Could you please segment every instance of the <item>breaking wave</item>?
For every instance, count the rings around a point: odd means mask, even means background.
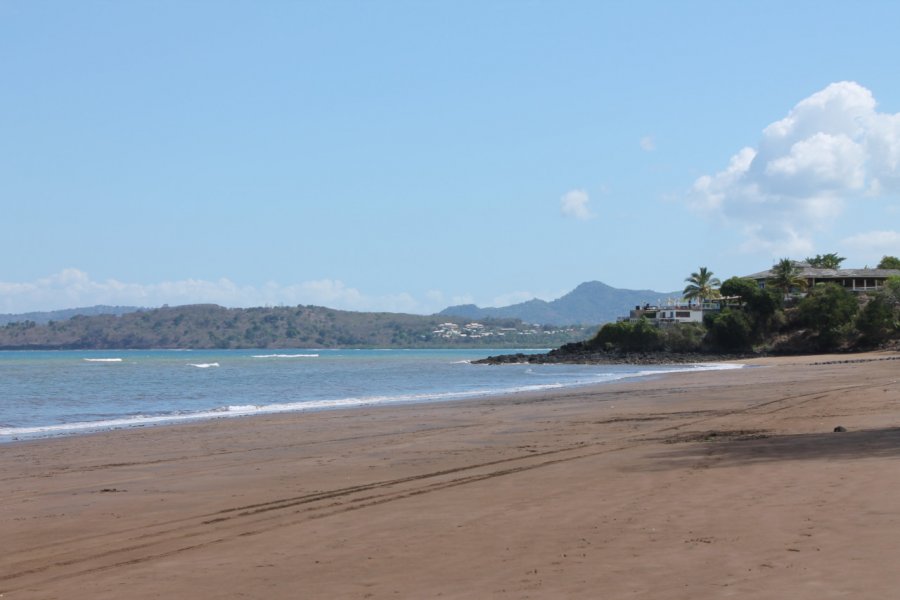
[[[253,355],[252,358],[259,358],[263,359],[270,358],[315,358],[319,357],[319,354],[266,354],[264,355]]]
[[[672,373],[722,370],[742,368],[739,364],[707,363],[661,370],[649,370],[627,373],[605,374],[601,377],[591,377],[572,383],[551,383],[500,388],[489,388],[455,392],[363,396],[258,405],[254,404],[229,405],[208,410],[189,413],[184,412],[156,415],[140,415],[90,422],[79,422],[55,425],[27,427],[0,427],[0,437],[43,437],[122,428],[128,428],[209,419],[280,413],[313,411],[331,409],[468,399],[525,392],[538,392],[650,376],[657,376]],[[202,368],[218,366],[218,363],[203,363],[190,366]]]

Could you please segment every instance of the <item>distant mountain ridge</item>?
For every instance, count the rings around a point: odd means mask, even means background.
[[[504,307],[481,308],[473,304],[452,306],[440,311],[439,315],[464,317],[474,319],[497,318],[511,318],[520,319],[524,322],[559,326],[580,324],[585,325],[595,325],[615,321],[618,316],[627,315],[629,310],[638,305],[660,303],[671,297],[681,298],[681,292],[661,292],[650,290],[632,290],[615,288],[599,281],[581,283],[572,291],[556,300],[548,301],[536,299]]]
[[[138,312],[145,309],[137,307],[100,305],[95,306],[49,311],[40,311],[16,314],[0,314],[0,326],[9,323],[30,321],[40,325],[46,324],[52,321],[59,321],[66,320],[74,316],[116,315],[117,316],[134,312]]]

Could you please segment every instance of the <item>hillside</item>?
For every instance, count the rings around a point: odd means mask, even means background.
[[[137,307],[118,306],[96,305],[96,306],[50,311],[33,312],[17,314],[0,314],[0,325],[5,325],[9,323],[25,321],[30,321],[40,324],[45,324],[51,321],[58,321],[65,320],[80,315],[86,316],[103,315],[118,315],[145,310]]]
[[[473,319],[496,318],[514,318],[530,323],[537,323],[560,326],[578,324],[596,325],[615,321],[618,316],[627,315],[630,309],[646,303],[657,304],[669,297],[681,297],[681,292],[660,292],[649,290],[634,290],[614,288],[599,281],[584,282],[567,294],[555,300],[549,302],[537,299],[504,307],[481,308],[475,305],[459,305],[446,308],[439,315],[463,317]]]
[[[412,348],[445,347],[550,347],[582,339],[594,333],[594,329],[578,327],[537,327],[512,319],[485,319],[477,324],[470,324],[471,319],[391,313],[367,313],[343,311],[313,306],[231,309],[213,305],[190,305],[155,309],[116,315],[77,316],[64,321],[54,321],[43,325],[27,320],[0,326],[0,349],[84,349],[211,348],[320,348],[353,347]]]

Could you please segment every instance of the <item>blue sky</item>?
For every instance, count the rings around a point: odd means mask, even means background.
[[[883,254],[900,255],[900,80],[896,76],[900,4],[892,2],[238,2],[56,2],[0,0],[0,254],[0,313],[100,304],[150,305],[213,302],[229,306],[317,304],[350,309],[429,313],[459,302],[502,305],[535,297],[552,299],[591,279],[633,289],[675,290],[701,265],[723,278],[765,270],[776,258],[839,252],[850,267],[874,266]]]

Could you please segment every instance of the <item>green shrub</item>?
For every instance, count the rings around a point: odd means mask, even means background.
[[[651,324],[646,318],[642,318],[638,321],[634,322],[623,321],[604,325],[590,343],[590,347],[608,350],[618,350],[627,352],[642,351],[655,351],[663,348],[663,337],[659,329]]]
[[[744,310],[750,318],[754,324],[757,336],[767,332],[772,326],[778,311],[783,306],[782,295],[773,289],[761,289],[755,280],[738,277],[732,277],[724,282],[720,288],[723,296],[739,296]]]
[[[698,323],[681,323],[666,329],[662,330],[663,338],[663,344],[666,349],[673,352],[695,352],[701,349],[702,344],[705,333],[704,327]]]
[[[718,313],[706,315],[704,321],[707,330],[706,341],[715,349],[725,351],[738,351],[751,349],[754,338],[754,327],[749,317],[742,311],[727,308]]]
[[[870,343],[878,343],[893,336],[900,328],[900,286],[900,277],[891,277],[885,283],[883,289],[874,296],[862,309],[859,313],[856,320],[856,326],[864,341]]]
[[[859,309],[859,302],[853,294],[837,284],[817,284],[806,297],[801,300],[797,308],[800,323],[807,327],[818,336],[820,347],[824,349],[833,348],[845,337],[847,327],[852,321]]]
[[[740,296],[745,303],[751,297],[755,295],[760,289],[756,281],[747,278],[737,277],[731,277],[723,282],[720,288],[721,295],[727,297]]]

